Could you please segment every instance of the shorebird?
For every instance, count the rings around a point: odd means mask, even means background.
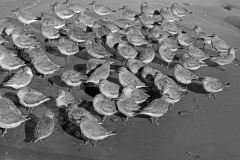
[[[34,61],[40,59],[42,58],[40,57],[47,57],[47,56],[44,50],[39,46],[33,46],[29,47],[26,51],[26,54],[27,52],[29,56],[32,61]]]
[[[154,37],[153,38],[153,39],[157,39],[160,38],[161,35],[165,32],[167,31],[163,30],[162,26],[159,24],[157,24],[153,26],[154,27],[149,29],[150,36]]]
[[[111,98],[117,98],[119,95],[120,86],[116,84],[105,79],[101,79],[99,82],[99,89],[101,93],[102,94],[106,97]]]
[[[118,71],[118,75],[120,84],[125,87],[126,86],[130,84],[134,85],[135,87],[136,85],[136,88],[146,87],[145,83],[144,83],[137,77],[132,73],[125,68],[126,67],[121,67]]]
[[[235,48],[231,47],[229,47],[228,51],[219,52],[221,53],[217,56],[210,59],[212,61],[216,63],[221,66],[224,70],[227,70],[225,66],[224,68],[224,65],[231,64],[235,59],[235,51],[238,51]]]
[[[141,13],[142,12],[143,12],[148,15],[152,17],[155,13],[156,9],[153,7],[147,4],[149,3],[146,2],[142,2],[140,6]]]
[[[76,41],[75,43],[73,40],[66,36],[61,36],[58,41],[58,43],[57,47],[61,54],[65,55],[66,57],[65,56],[65,61],[68,62],[69,60],[69,56],[74,55],[79,52],[79,47]]]
[[[144,48],[144,50],[140,53],[139,58],[140,60],[146,64],[150,63],[151,62],[152,62],[155,57],[155,55],[156,55],[154,50],[152,46],[152,44],[148,44],[146,48]]]
[[[187,53],[184,53],[181,58],[182,59],[181,61],[183,62],[181,62],[183,66],[187,69],[192,70],[196,70],[200,68],[201,67],[206,66],[208,65],[204,62],[196,58],[191,56]]]
[[[67,24],[65,30],[66,28],[67,33],[66,31],[68,37],[75,42],[76,42],[80,43],[85,41],[88,37],[88,36],[85,30],[78,26],[74,24]]]
[[[0,127],[2,130],[2,135],[0,136],[5,137],[3,136],[7,133],[7,129],[15,128],[19,126],[22,123],[30,119],[29,117],[21,113],[15,105],[11,100],[6,98],[2,96],[0,96]]]
[[[102,94],[97,94],[93,99],[93,106],[95,111],[101,115],[103,115],[102,121],[104,121],[106,117],[106,116],[110,116],[113,115],[118,112],[117,109],[115,102],[116,101],[111,100],[111,98],[106,97]]]
[[[27,36],[25,32],[21,32],[21,30],[19,33],[19,30],[14,30],[12,34],[11,35],[12,40],[15,46],[16,46],[21,49],[26,49],[32,46],[39,45],[41,44],[41,41],[38,40],[34,37],[28,35]]]
[[[25,31],[24,32],[24,28],[20,26],[12,25],[8,25],[3,29],[2,33],[2,37],[5,38],[5,36],[9,36],[14,32],[12,31],[16,31],[21,32],[26,34],[24,35],[33,36],[33,34],[29,32]]]
[[[89,76],[85,82],[86,83],[87,83],[91,82],[97,85],[101,79],[107,79],[109,76],[110,72],[110,68],[111,64],[112,64],[115,62],[107,61],[99,67]]]
[[[132,46],[128,45],[129,44],[125,41],[123,41],[119,43],[117,49],[117,53],[119,53],[119,55],[126,59],[133,58],[135,58],[138,54],[138,53]],[[115,55],[116,57],[116,52]]]
[[[129,32],[127,32],[131,29],[128,29],[126,33],[126,35],[128,42],[132,44],[134,46],[138,46],[147,45],[148,44],[147,40],[140,35],[136,34],[129,34]]]
[[[52,74],[61,69],[64,69],[64,67],[59,66],[52,62],[47,56],[42,56],[44,57],[40,57],[38,58],[32,59],[32,63],[34,66],[34,67],[38,73],[39,73],[43,76],[43,80],[45,79],[46,75]]]
[[[182,30],[182,32],[179,32],[177,36],[177,41],[178,41],[180,45],[184,46],[188,46],[194,43],[197,39],[194,37],[186,33],[185,34]]]
[[[90,38],[86,40],[85,43],[85,48],[86,50],[92,57],[99,58],[109,57],[113,55],[111,54],[100,44],[95,42],[95,39],[92,39]]]
[[[117,12],[114,10],[110,9],[110,8],[98,3],[99,2],[94,1],[88,5],[93,5],[93,7],[92,8],[95,13],[101,16],[107,15],[113,12]]]
[[[201,41],[203,44],[202,50],[204,51],[204,48],[206,44],[210,45],[211,43],[212,38],[207,35],[205,31],[199,26],[195,26],[193,30],[195,31],[195,35],[198,39],[202,40],[201,39],[203,40]]]
[[[123,30],[124,30],[126,35],[130,36],[131,35],[138,35],[142,37],[143,38],[145,38],[142,33],[140,28],[132,24],[128,23],[127,23],[124,28]]]
[[[194,14],[192,12],[188,12],[185,8],[181,6],[176,3],[174,3],[171,5],[171,9],[172,13],[179,17],[181,17],[185,16],[189,14]]]
[[[122,13],[123,17],[127,20],[132,21],[136,21],[137,19],[137,15],[139,15],[139,13],[131,9],[126,6],[122,6],[124,7],[117,9],[119,10],[123,10]]]
[[[5,50],[1,50],[0,57],[0,64],[1,68],[7,70],[9,74],[10,72],[10,71],[18,69],[21,67],[22,67],[26,65],[25,62],[18,57],[14,54],[9,51]]]
[[[179,17],[172,13],[172,12],[169,8],[163,7],[161,7],[160,12],[160,14],[162,17],[164,19],[171,22],[181,21],[181,19]]]
[[[106,61],[107,60],[95,58],[92,58],[90,59],[86,62],[86,74],[87,74],[91,71],[95,69],[100,65],[104,64]]]
[[[79,19],[75,19],[72,23],[73,25],[81,28],[86,32],[88,28],[88,26],[82,22],[81,23]],[[89,32],[87,33],[91,33],[93,32]]]
[[[16,10],[10,11],[16,15],[18,20],[24,24],[25,25],[23,26],[28,25],[41,19],[37,17],[36,16],[29,12],[24,10],[24,9],[17,8]]]
[[[167,101],[168,95],[166,94],[164,95],[162,95],[161,98],[157,98],[151,101],[148,106],[147,106],[142,110],[138,113],[136,114],[152,116],[151,117],[151,123],[154,124],[154,118],[156,118],[155,120],[155,124],[158,125],[159,125],[158,120],[158,118],[162,116],[167,113],[167,112],[169,109],[169,102]]]
[[[41,13],[41,20],[42,20],[41,24],[44,26],[52,26],[57,29],[60,29],[64,27],[65,25],[65,21],[59,18],[55,18],[54,16],[51,16],[47,14],[43,13]]]
[[[51,5],[52,9],[53,12],[60,18],[64,20],[72,18],[76,13],[68,8],[67,9],[64,5],[63,7],[59,2],[54,3],[56,4]]]
[[[85,14],[85,12],[80,12],[78,15],[77,20],[78,18],[79,22],[84,23],[82,24],[86,25],[90,27],[93,27],[94,22],[98,20],[97,18],[91,17]]]
[[[89,111],[84,108],[80,107],[77,107],[79,106],[77,105],[81,103],[71,103],[68,107],[67,109],[67,113],[68,119],[69,121],[77,126],[79,126],[79,122],[81,119],[83,117],[89,120],[90,121],[100,124],[101,124],[98,119],[93,116]]]
[[[156,72],[154,76],[155,77],[154,79],[154,83],[158,90],[162,91],[164,88],[164,86],[169,86],[173,88],[175,88],[180,91],[185,91],[187,90],[181,87],[172,79],[168,76],[163,74],[160,72]]]
[[[164,19],[161,24],[162,29],[173,35],[178,34],[180,30],[178,28],[175,24],[174,22],[170,22],[170,21]]]
[[[121,38],[122,36],[120,34],[116,33],[109,33],[106,37],[106,42],[107,46],[113,49],[117,43],[121,43],[123,40]]]
[[[86,75],[85,75],[80,72],[78,72],[74,70],[66,70],[66,71],[62,73],[61,78],[61,80],[67,84],[68,86],[77,87],[75,86],[80,86],[84,80],[85,81],[87,79]]]
[[[107,131],[107,129],[103,127],[99,124],[95,122],[91,121],[86,118],[83,117],[80,122],[80,126],[79,124],[81,131],[81,132],[88,140],[82,145],[86,145],[89,141],[89,140],[93,140],[96,142],[93,145],[93,147],[95,147],[98,140],[101,140],[106,138],[110,136],[116,135],[116,133],[112,131]]]
[[[58,90],[56,98],[56,103],[57,107],[61,108],[64,107],[68,107],[69,104],[74,104],[82,102],[73,95],[73,94],[62,89],[61,89],[59,90]]]
[[[210,37],[212,37],[211,43],[213,48],[217,51],[219,52],[228,50],[230,46],[223,40],[221,38],[220,39],[218,35],[214,34]]]
[[[34,143],[39,141],[41,144],[41,140],[44,139],[45,139],[51,135],[54,130],[54,113],[52,111],[48,110],[45,113],[38,122],[35,128],[34,133],[34,137],[33,141]]]
[[[127,122],[130,116],[131,117],[132,117],[136,115],[135,113],[141,108],[132,98],[129,98],[123,94],[121,94],[118,99],[117,101],[117,105],[118,111],[125,115],[126,117],[127,118],[123,119],[123,122]]]
[[[167,43],[163,42],[160,44],[160,46],[158,51],[160,56],[162,60],[168,64],[166,67],[168,68],[170,63],[172,63],[173,60],[176,54],[169,49],[167,45]]]
[[[150,96],[142,90],[135,87],[135,86],[131,84],[126,86],[125,86],[122,91],[123,94],[127,97],[132,99],[137,103],[142,103],[146,101]]]
[[[54,39],[56,39],[60,37],[60,35],[59,30],[58,30],[53,26],[46,26],[43,24],[41,24],[40,29],[41,32],[43,36],[49,40]]]
[[[134,74],[137,74],[139,70],[140,69],[144,67],[145,65],[145,63],[140,60],[135,59],[131,58],[130,58],[126,60],[125,65],[126,66],[128,67],[130,71]]]
[[[67,1],[61,4],[66,4],[66,8],[69,9],[78,14],[78,13],[82,12],[86,12],[85,11],[90,9],[83,7],[78,3],[71,2],[73,1],[71,0],[65,0]]]
[[[107,17],[103,17],[103,18],[99,20],[104,24],[102,25],[110,29],[112,33],[114,33],[119,32],[117,31],[124,29],[120,27],[114,22],[115,21]]]
[[[143,12],[141,12],[137,17],[137,18],[143,26],[147,27],[148,28],[153,28],[154,24],[156,23],[154,18],[151,16]]]
[[[106,36],[110,33],[111,33],[111,30],[107,27],[103,25],[103,22],[99,21],[95,21],[92,28],[92,33],[98,38],[104,38],[104,40]]]
[[[161,73],[160,71],[150,66],[147,65],[146,64],[141,72],[141,76],[144,80],[145,82],[149,84],[154,85],[154,77],[156,73],[156,72],[160,72]]]
[[[21,88],[17,91],[17,95],[19,99],[20,104],[28,108],[28,112],[30,112],[31,113],[33,108],[38,106],[47,101],[51,99],[47,97],[40,92],[31,88],[27,86],[26,86]]]
[[[206,54],[200,49],[196,47],[192,44],[188,46],[187,49],[187,53],[191,56],[196,58],[200,60],[204,60],[210,58],[210,55]]]
[[[207,76],[203,78],[202,83],[204,88],[208,93],[208,98],[211,98],[212,95],[215,99],[216,97],[216,93],[221,91],[226,87],[230,87],[230,83],[223,82],[217,78],[213,77],[209,77]]]
[[[176,64],[174,68],[174,76],[179,83],[180,81],[180,83],[188,85],[189,84],[193,81],[191,80],[197,80],[200,78],[193,73],[187,69],[182,66],[183,65],[177,64]]]
[[[168,99],[167,97],[166,100],[168,103],[174,104],[173,105],[178,102],[180,101],[183,96],[184,95],[188,92],[184,91],[181,91],[173,86],[166,84],[167,85],[163,85],[163,88],[161,92],[162,95],[166,94],[168,95]]]
[[[5,86],[11,87],[15,89],[19,89],[19,88],[27,86],[31,81],[33,77],[33,75],[32,70],[28,67],[24,67],[24,68],[15,73],[13,77],[9,80],[7,82],[3,83],[3,86],[7,87]]]

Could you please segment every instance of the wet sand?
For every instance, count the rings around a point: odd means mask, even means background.
[[[231,83],[231,87],[226,89],[222,92],[218,93],[216,99],[206,99],[204,91],[195,84],[191,84],[187,95],[174,105],[173,109],[159,119],[160,125],[158,126],[153,125],[144,117],[138,117],[130,118],[128,123],[124,125],[118,116],[112,116],[118,118],[118,122],[114,122],[108,117],[103,125],[110,130],[116,130],[118,135],[106,139],[98,142],[95,148],[90,144],[78,150],[78,145],[84,142],[79,137],[79,132],[75,132],[75,135],[70,135],[71,131],[66,131],[67,126],[57,124],[54,132],[47,140],[40,144],[31,142],[33,128],[35,120],[28,121],[15,129],[10,129],[4,138],[0,138],[0,160],[88,160],[92,159],[113,160],[180,160],[193,159],[195,158],[187,153],[200,156],[207,160],[235,160],[240,159],[240,141],[239,137],[240,133],[239,116],[240,111],[239,102],[240,89],[239,83],[240,75],[239,73],[240,67],[235,65],[226,65],[227,71],[221,71],[213,65],[209,67],[203,67],[194,72],[200,76],[212,76]],[[189,3],[190,7],[184,6],[189,10],[195,14],[184,17],[182,24],[191,30],[195,25],[199,25],[210,34],[216,33],[229,44],[234,47],[240,49],[240,34],[239,23],[240,7],[240,2],[235,0],[230,1],[226,0],[179,0],[178,3],[185,6],[181,3]],[[60,87],[67,89],[66,86],[53,86],[47,81],[43,82],[39,77],[35,76],[29,86],[47,95],[55,95],[57,91]],[[82,50],[75,56],[70,57],[70,62],[65,69],[84,70],[84,65],[90,57],[86,51]],[[140,0],[124,0],[120,1],[114,0],[102,0],[101,2],[114,9],[127,5],[139,12]],[[50,10],[49,5],[54,3],[54,0],[48,0],[28,10],[38,16],[42,11],[54,15]],[[7,12],[13,9],[11,5],[17,2],[16,7],[22,7],[24,3],[30,2],[25,0],[23,2],[17,1],[4,2],[4,10],[0,8],[1,17],[9,17],[12,15]],[[57,110],[54,100],[52,100],[35,108],[33,114],[40,117],[47,108],[53,109],[57,114]],[[59,56],[58,51],[49,51],[47,54],[52,61],[59,65],[65,65],[64,57]],[[92,91],[85,93],[84,86],[78,91],[74,90],[74,94],[79,97],[86,100],[92,100]],[[173,75],[173,69],[167,70],[159,65],[160,56],[156,54],[157,56],[151,65],[159,69],[164,73],[169,75]],[[169,6],[176,1],[168,0],[157,1],[153,0],[147,2],[157,8],[164,6]],[[2,87],[0,91],[6,96],[17,102],[16,91]],[[44,38],[39,32],[39,22],[31,25],[34,33],[38,39],[44,40]],[[58,84],[59,76],[64,70],[47,77],[51,81],[53,81]],[[7,23],[22,25],[15,17],[7,18]],[[109,16],[116,20],[123,19],[121,12],[118,12]],[[79,0],[83,6],[90,7],[87,0]],[[109,79],[116,82],[116,74],[113,74]],[[207,46],[207,53],[213,53],[211,46]],[[4,80],[6,76],[3,72],[0,76],[0,81]],[[228,5],[235,6],[230,10],[223,8]],[[26,108],[19,107],[21,111],[26,113]],[[235,57],[240,58],[238,50]],[[86,106],[88,109],[93,110],[92,106]],[[96,15],[92,12],[88,12],[89,15]],[[56,119],[56,123],[58,118],[62,116],[59,114]],[[116,66],[121,63],[116,61]],[[159,94],[157,90],[155,94]]]

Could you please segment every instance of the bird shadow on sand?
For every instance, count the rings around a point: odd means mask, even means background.
[[[73,69],[78,72],[85,72],[86,70],[86,65],[84,64],[77,64],[73,66]]]
[[[56,118],[58,119],[59,126],[60,125],[64,132],[65,132],[69,135],[77,139],[79,139],[85,141],[86,139],[86,138],[82,136],[80,129],[80,127],[75,125],[76,124],[71,123],[68,118],[68,114],[66,110],[67,109],[59,109],[59,114]]]
[[[53,85],[56,85],[60,87],[67,87],[66,83],[61,80],[61,76],[59,75],[55,75],[53,76],[48,78],[48,82]]]
[[[206,92],[202,85],[203,84],[195,83],[197,82],[193,82],[189,84],[188,83],[187,89],[190,91],[200,94],[206,94],[209,92]]]
[[[11,92],[7,92],[4,94],[4,98],[5,97],[13,101],[15,103],[13,104],[20,105],[19,100],[19,99],[15,93]]]
[[[84,89],[85,93],[92,97],[94,97],[98,94],[100,93],[99,88],[92,83],[87,83],[84,85]]]
[[[22,142],[28,143],[34,140],[34,136],[35,128],[39,120],[40,119],[35,116],[36,115],[31,114],[31,120],[30,118],[27,122],[26,120],[25,127],[25,140]]]
[[[60,53],[58,49],[55,49],[55,48],[48,45],[45,45],[44,48],[48,53],[53,55],[57,57],[61,57],[65,58],[66,56]]]
[[[90,58],[94,58],[90,56],[86,50],[82,50],[80,51],[73,56],[77,56],[75,57],[85,60],[89,60]]]

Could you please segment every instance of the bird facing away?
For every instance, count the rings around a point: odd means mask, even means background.
[[[7,129],[15,128],[19,126],[22,123],[28,120],[29,118],[25,115],[20,112],[15,105],[11,100],[6,98],[2,96],[0,96],[0,127],[2,130],[2,137],[7,133]]]
[[[45,113],[38,122],[35,128],[34,135],[34,139],[33,141],[34,143],[39,141],[41,144],[41,140],[44,139],[45,139],[51,135],[54,130],[54,113],[52,111],[48,110]]]
[[[146,2],[142,2],[140,6],[140,7],[141,12],[143,12],[148,15],[152,17],[154,14],[156,10],[155,8],[147,4],[149,3]]]
[[[122,6],[124,7],[117,9],[119,10],[123,10],[122,13],[123,17],[127,20],[132,21],[138,20],[137,19],[136,17],[139,13],[127,7],[128,6]]]
[[[181,17],[185,16],[189,14],[194,14],[192,12],[188,12],[186,8],[185,10],[185,8],[181,6],[176,3],[174,3],[171,5],[171,9],[172,13],[179,17]]]

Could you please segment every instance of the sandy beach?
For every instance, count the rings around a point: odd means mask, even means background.
[[[75,137],[78,135],[71,135],[65,130],[64,126],[60,126],[56,120],[56,128],[54,132],[47,140],[42,143],[34,143],[30,142],[32,125],[36,122],[33,120],[29,121],[14,129],[9,129],[4,138],[0,138],[0,160],[112,160],[187,160],[195,159],[194,156],[203,157],[203,160],[236,160],[240,159],[240,154],[239,150],[240,146],[240,126],[239,119],[240,109],[239,105],[240,85],[240,66],[234,65],[226,65],[227,71],[222,71],[213,66],[203,67],[193,73],[201,77],[206,76],[216,77],[224,81],[231,83],[231,87],[225,89],[217,95],[216,99],[207,99],[204,92],[194,84],[189,87],[188,94],[175,104],[172,109],[159,119],[160,125],[153,125],[144,117],[138,117],[130,118],[128,123],[123,124],[120,117],[114,116],[118,119],[115,123],[112,118],[107,118],[103,125],[110,130],[117,131],[117,135],[98,142],[95,149],[90,143],[78,150],[79,145],[84,141]],[[175,2],[183,6],[194,14],[183,17],[181,25],[190,30],[197,25],[201,26],[209,35],[216,34],[230,45],[240,50],[240,1],[234,0],[180,0],[176,1],[172,0],[146,0],[149,4],[159,10],[161,6],[169,6]],[[23,25],[9,11],[18,8],[28,8],[28,11],[39,16],[42,12],[54,15],[49,6],[57,1],[55,0],[41,0],[37,1],[27,0],[0,0],[0,20],[2,19],[0,26],[0,30],[7,24]],[[70,56],[70,62],[66,69],[55,73],[47,78],[56,82],[62,72],[68,69],[83,70],[86,62],[91,57],[84,49],[74,56]],[[48,96],[55,94],[63,86],[53,86],[47,81],[43,83],[41,79],[35,75],[29,86],[39,91]],[[139,12],[139,7],[142,1],[138,0],[101,0],[102,3],[111,8],[116,10],[125,5]],[[53,99],[35,108],[33,114],[39,118],[47,108],[53,109],[57,113],[58,110]],[[47,52],[48,57],[55,63],[62,66],[65,65],[64,58],[58,55],[57,51]],[[160,66],[159,61],[159,54],[156,53],[157,56],[150,65],[156,68],[168,75],[173,75],[173,69],[167,69]],[[1,93],[15,102],[17,101],[16,90],[5,88],[0,88]],[[40,25],[40,21],[31,25],[31,30],[38,39],[42,41],[45,39],[39,31]],[[93,100],[92,94],[86,93],[82,87],[81,90],[74,90],[75,95],[85,100]],[[87,5],[92,1],[84,0],[73,0],[90,9],[87,15],[97,16],[92,10],[91,6]],[[117,12],[109,15],[109,17],[115,20],[123,19],[121,12]],[[215,52],[209,44],[206,48],[206,53]],[[118,83],[116,73],[109,78],[113,81]],[[6,74],[0,72],[0,81],[5,80]],[[240,51],[236,51],[236,58],[240,59]],[[21,112],[26,113],[26,108],[20,107]],[[194,35],[194,31],[189,31],[190,35]],[[189,6],[184,5],[183,3],[189,3]],[[116,65],[121,64],[116,61]],[[60,113],[56,117],[61,116]],[[65,2],[61,0],[58,2]]]

